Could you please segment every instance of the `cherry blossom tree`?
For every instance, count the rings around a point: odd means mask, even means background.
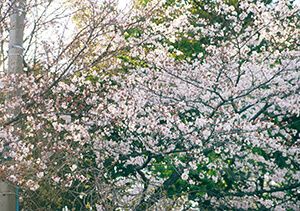
[[[98,200],[96,184],[102,181],[102,173],[96,165],[92,141],[85,120],[86,113],[90,111],[89,98],[95,90],[100,98],[106,87],[93,87],[89,80],[91,72],[96,72],[101,77],[108,77],[118,71],[117,55],[125,53],[132,47],[126,41],[124,34],[141,24],[140,16],[146,17],[150,15],[154,7],[139,13],[120,13],[117,8],[116,1],[106,1],[98,3],[93,1],[71,1],[67,2],[43,0],[39,1],[27,1],[25,9],[26,14],[25,29],[23,64],[25,68],[17,74],[1,74],[1,105],[0,109],[1,135],[1,179],[10,181],[22,188],[22,205],[33,210],[42,208],[49,209],[58,209],[64,206],[73,206],[79,209],[84,209],[90,206],[94,206]],[[9,13],[10,8],[10,2],[5,2],[7,6],[3,7],[3,14]],[[3,39],[4,49],[7,45],[7,39]],[[6,51],[2,51],[3,58],[7,58]],[[6,96],[16,92],[18,90],[19,95]],[[9,71],[12,69],[10,65],[4,68]],[[3,15],[3,19],[7,21],[8,16]],[[9,34],[4,27],[3,34]],[[144,42],[140,40],[136,45]],[[6,60],[1,64],[6,65]]]
[[[109,170],[106,177],[110,178],[112,189],[108,198],[115,206],[137,210],[144,210],[154,207],[162,209],[168,206],[178,210],[199,209],[291,209],[296,210],[299,205],[299,38],[299,10],[288,1],[268,3],[263,1],[236,1],[232,2],[220,1],[204,5],[200,2],[192,1],[204,6],[202,14],[195,12],[193,5],[178,1],[175,5],[163,7],[163,15],[149,23],[151,29],[140,34],[138,38],[151,36],[151,40],[139,47],[132,50],[131,58],[126,60],[132,70],[127,77],[119,76],[112,77],[116,84],[117,91],[110,89],[104,104],[95,109],[91,117],[102,129],[98,136],[99,143],[95,142],[99,167]],[[191,47],[196,47],[190,56]],[[210,16],[219,17],[211,21]]]
[[[44,198],[34,208],[58,209],[66,205],[75,206],[80,205],[77,209],[120,210],[145,210],[150,209],[199,210],[206,209],[237,210],[255,209],[296,210],[299,206],[299,129],[299,39],[299,9],[289,1],[237,0],[231,1],[157,1],[151,0],[139,5],[130,13],[119,13],[112,2],[97,4],[93,1],[72,1],[63,14],[69,13],[73,23],[54,20],[49,22],[43,19],[40,30],[46,33],[55,26],[70,26],[75,31],[65,33],[48,42],[38,37],[29,46],[27,60],[27,70],[18,89],[22,90],[21,100],[2,100],[0,109],[1,115],[2,153],[1,176],[21,185],[26,191],[24,196],[36,193]],[[3,94],[11,91],[12,87],[10,76],[3,76]],[[18,106],[21,111],[16,115],[8,115],[7,110]],[[73,201],[62,201],[59,194],[64,194]]]

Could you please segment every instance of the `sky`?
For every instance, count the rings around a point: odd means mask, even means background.
[[[132,1],[133,0],[117,0],[119,1],[118,6],[120,10],[126,10],[126,7],[127,9],[130,5]]]

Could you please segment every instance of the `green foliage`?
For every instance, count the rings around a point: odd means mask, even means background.
[[[125,31],[124,35],[126,39],[133,37],[134,38],[138,38],[142,35],[143,31],[141,28],[136,27],[134,28],[130,28],[126,31]]]
[[[136,4],[141,6],[145,6],[152,0],[136,0],[137,3]]]
[[[178,179],[167,191],[167,196],[170,198],[174,198],[176,196],[180,196],[184,193],[189,190],[189,183],[187,181],[180,179]]]
[[[252,150],[252,152],[259,155],[265,157],[263,158],[267,159],[270,157],[268,155],[262,148],[258,147],[253,147]]]
[[[135,68],[140,67],[146,67],[149,65],[146,62],[137,57],[131,57],[125,54],[119,56],[117,57],[125,63],[123,67],[124,68],[128,68],[132,67],[130,68],[137,67]]]
[[[172,54],[173,57],[177,59],[175,60],[184,60],[188,58],[194,59],[198,58],[199,53],[204,54],[205,54],[205,51],[203,47],[202,48],[202,44],[207,43],[207,42],[204,37],[202,40],[200,40],[190,39],[182,37],[179,41],[178,39],[175,43],[170,43],[171,46],[173,46],[173,48],[178,50],[182,52],[184,54],[178,55],[175,53]],[[171,54],[173,50],[170,50]]]

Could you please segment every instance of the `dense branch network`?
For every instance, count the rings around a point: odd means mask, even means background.
[[[25,59],[29,71],[21,77],[22,96],[11,101],[1,100],[0,112],[2,153],[1,176],[41,194],[50,186],[53,192],[60,190],[73,200],[83,204],[80,210],[88,204],[101,210],[127,209],[138,210],[165,209],[172,208],[176,210],[203,209],[297,209],[299,205],[299,181],[300,175],[299,136],[300,92],[299,57],[299,10],[288,1],[271,2],[260,0],[222,1],[153,1],[141,7],[137,6],[128,14],[120,14],[111,3],[98,5],[93,1],[74,1],[68,11],[74,24],[71,39],[65,34],[49,43],[34,37],[28,39],[28,53]],[[12,90],[14,78],[5,75],[2,79],[4,86],[0,93],[6,94]],[[21,107],[18,115],[7,115],[7,108]],[[48,23],[43,12],[41,16],[36,16],[37,21]],[[36,22],[32,29],[48,32]],[[35,58],[29,59],[34,51]],[[49,10],[48,1],[44,3]]]

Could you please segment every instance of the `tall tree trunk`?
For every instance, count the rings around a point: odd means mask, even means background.
[[[24,53],[23,44],[24,29],[25,17],[25,6],[26,0],[11,0],[11,5],[10,26],[9,39],[8,62],[8,68],[6,69],[6,73],[11,74],[21,74],[23,71],[23,51]],[[10,211],[17,211],[17,200],[16,193],[9,183],[5,182],[0,182],[0,194],[1,210]],[[14,97],[18,97],[22,94],[18,90],[18,80],[16,80],[15,91],[8,96],[10,98]],[[16,110],[11,111],[15,116],[18,112],[17,108]]]
[[[10,28],[9,41],[8,62],[8,66],[7,73],[22,73],[23,71],[23,50],[24,52],[23,45],[24,26],[25,18],[25,0],[12,0],[12,12],[10,18]]]

